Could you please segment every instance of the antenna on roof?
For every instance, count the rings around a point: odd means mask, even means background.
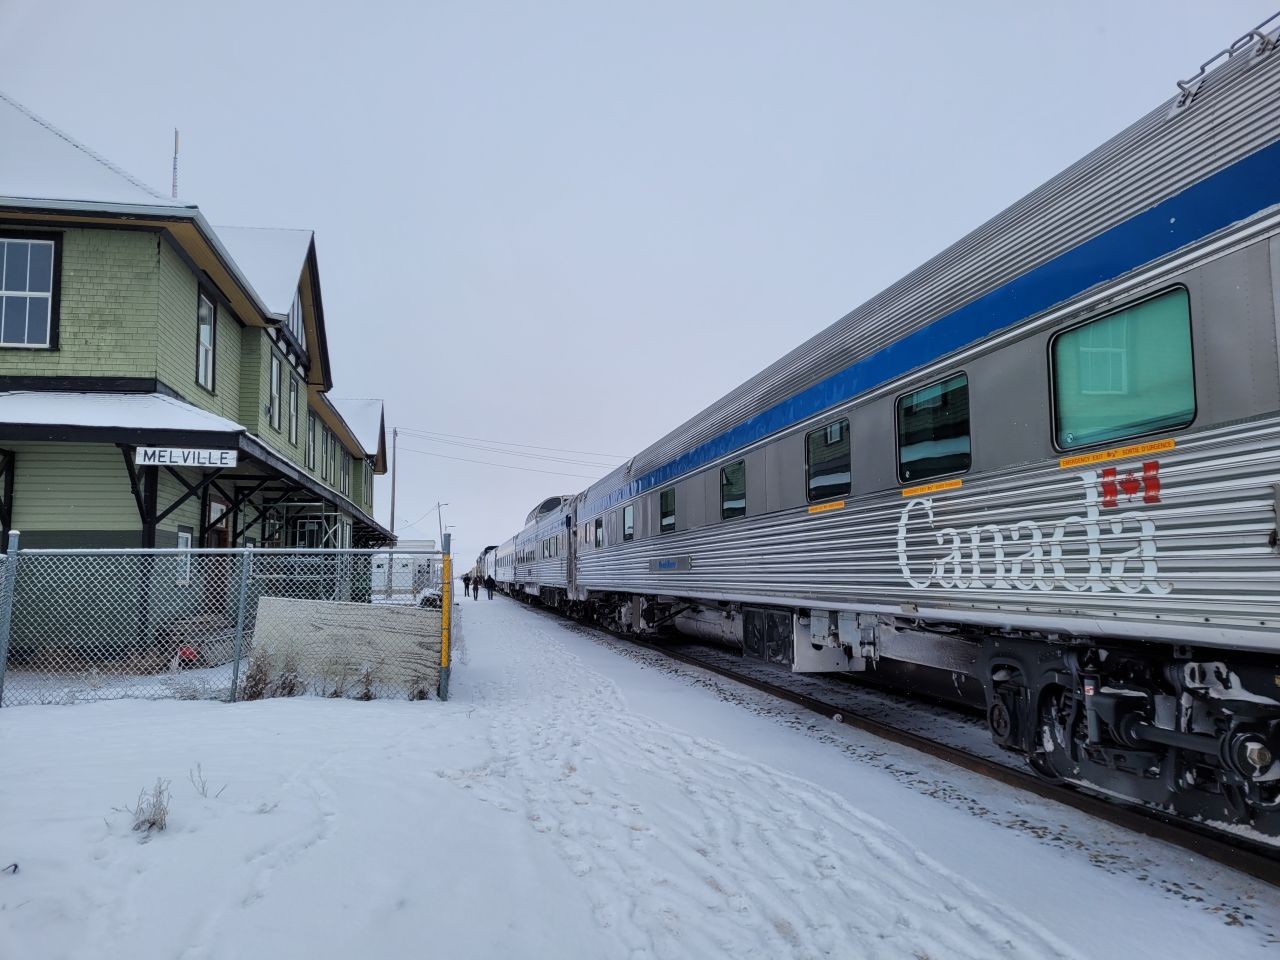
[[[179,131],[175,127],[174,132],[174,139],[171,188],[171,197],[177,199],[178,178]]]

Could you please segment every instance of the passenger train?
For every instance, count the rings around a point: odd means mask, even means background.
[[[1280,69],[1280,14],[1208,62],[1170,100],[987,223],[579,493],[547,498],[529,513],[523,530],[479,559],[503,590],[622,631],[648,634],[671,630],[720,642],[799,672],[853,672],[969,700],[985,709],[992,737],[1048,778],[1087,784],[1208,821],[1242,824],[1280,838]]]

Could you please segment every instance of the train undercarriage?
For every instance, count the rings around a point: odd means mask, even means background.
[[[655,635],[678,633],[727,646],[747,656],[788,666],[797,672],[847,672],[910,693],[945,699],[984,711],[994,743],[1025,756],[1030,766],[1046,779],[1076,783],[1168,810],[1179,817],[1249,828],[1280,840],[1280,667],[1273,658],[1189,646],[1009,632],[842,611],[745,606],[734,603],[599,593],[584,601],[570,600],[564,590],[543,587],[538,592],[508,591],[616,632]]]

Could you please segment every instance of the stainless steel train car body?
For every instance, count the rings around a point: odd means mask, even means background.
[[[1012,618],[1032,629],[1170,639],[1275,651],[1277,554],[1268,544],[1275,527],[1280,381],[1276,331],[1280,302],[1280,144],[1280,55],[1239,56],[1205,80],[1192,103],[1179,109],[1171,101],[963,241],[749,381],[588,489],[574,521],[580,528],[604,518],[606,547],[579,538],[577,597],[608,590],[787,605],[820,601],[835,608],[1006,626]],[[747,443],[733,446],[734,430],[764,418],[815,384],[883,354],[903,339],[930,333],[932,325],[1091,241],[1226,171],[1249,183],[1255,211],[956,350],[930,349],[937,357]],[[1048,362],[1048,341],[1063,330],[1174,286],[1185,286],[1190,300],[1197,408],[1193,423],[1178,430],[1068,452],[1054,448]],[[960,370],[970,377],[973,461],[957,490],[902,497],[910,487],[896,476],[893,404],[904,392]],[[1100,481],[1098,463],[1064,469],[1069,454],[1097,453],[1158,440],[1174,440],[1173,450],[1157,451],[1163,490],[1159,505],[1138,504],[1142,517],[1113,530],[1115,513],[1099,512],[1084,531],[1065,529],[1062,560],[1044,556],[1047,571],[1001,575],[991,539],[1012,537],[1014,524],[1037,523],[1045,536],[1070,517],[1086,517]],[[804,491],[804,434],[846,416],[852,432],[853,488],[841,509],[812,513]],[[977,572],[923,575],[953,548],[936,542],[940,531],[956,530],[971,541],[975,529],[993,527],[979,537]],[[746,459],[747,517],[721,522],[716,485],[721,465]],[[658,495],[675,488],[677,525],[671,534],[657,531]],[[630,503],[637,535],[628,543],[609,536]],[[1113,575],[1120,553],[1155,550],[1155,558],[1127,559]],[[1215,202],[1211,197],[1183,199],[1185,208]],[[1145,462],[1142,456],[1116,461],[1125,470]],[[1006,563],[1023,550],[1008,544]]]
[[[558,509],[572,545],[565,564],[516,570],[524,591],[633,630],[667,624],[740,643],[747,652],[790,662],[796,670],[861,670],[885,657],[949,670],[981,682],[996,741],[1026,753],[1048,775],[1083,780],[1209,818],[1255,822],[1280,835],[1280,527],[1280,54],[1272,28],[1239,43],[1226,63],[1014,206],[750,380]],[[1185,298],[1195,401],[1186,421],[1063,449],[1051,359],[1056,337],[1159,297]],[[961,374],[967,379],[969,462],[965,468],[914,483],[900,472],[898,404],[909,393]],[[848,493],[811,501],[806,480],[806,434],[841,422],[851,449]],[[725,519],[721,469],[741,462],[746,471],[742,514]]]

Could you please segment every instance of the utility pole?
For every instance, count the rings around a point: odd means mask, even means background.
[[[390,529],[393,535],[395,531],[396,475],[398,463],[397,449],[398,429],[393,427],[392,477],[391,486],[390,513]]]
[[[442,517],[442,506],[447,504],[443,504],[438,502],[436,506],[436,510],[438,518],[438,522],[440,537],[440,543],[443,544],[444,540],[444,527]]]

